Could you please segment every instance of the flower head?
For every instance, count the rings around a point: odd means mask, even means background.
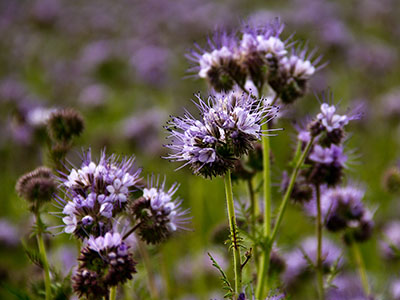
[[[279,96],[283,103],[288,104],[294,102],[297,98],[301,97],[306,93],[309,81],[312,75],[323,66],[319,66],[320,57],[314,58],[315,51],[309,51],[306,48],[302,49],[294,49],[290,54],[283,56],[278,60],[269,60],[268,82],[273,89]]]
[[[325,183],[331,186],[338,184],[341,180],[343,175],[343,169],[347,160],[347,156],[343,152],[343,146],[338,146],[333,144],[329,147],[323,147],[317,144],[313,148],[312,152],[309,154],[308,159],[310,162],[311,166],[308,170],[304,170],[303,172],[308,181],[314,183],[319,184],[323,184]]]
[[[240,63],[239,58],[238,44],[235,35],[224,32],[216,32],[213,37],[208,39],[208,49],[206,50],[197,45],[196,46],[197,49],[191,51],[187,58],[195,63],[195,67],[190,70],[197,73],[198,76],[207,80],[214,89],[218,91],[227,91],[231,90],[235,83],[238,82],[244,84],[246,76],[245,70],[243,68]]]
[[[154,175],[150,181],[149,186],[143,190],[143,196],[139,199],[135,201],[131,207],[131,211],[140,225],[138,229],[138,232],[142,239],[149,243],[159,243],[168,238],[171,234],[179,229],[186,229],[184,225],[189,222],[190,218],[184,216],[188,214],[189,210],[183,210],[181,207],[182,200],[178,198],[174,199],[174,195],[178,189],[178,184],[174,183],[167,191],[165,187],[165,180],[159,185],[159,178],[155,179]]]
[[[109,287],[124,283],[128,280],[132,279],[132,274],[136,273],[135,262],[129,252],[129,248],[122,239],[119,233],[115,233],[107,232],[104,237],[100,236],[96,238],[91,236],[88,241],[87,247],[83,248],[79,257],[79,267],[76,273],[73,277],[73,287],[80,297],[84,295],[90,298],[94,296],[107,295]]]
[[[69,174],[62,173],[60,179],[62,186],[66,189],[66,193],[69,200],[65,201],[61,197],[57,197],[58,202],[62,205],[64,217],[63,221],[66,225],[64,231],[68,233],[73,233],[80,238],[84,238],[91,234],[95,236],[102,235],[111,229],[111,220],[115,215],[124,210],[129,199],[131,192],[135,190],[139,181],[140,170],[133,171],[133,166],[134,158],[124,158],[119,162],[115,155],[107,157],[103,151],[100,159],[97,163],[92,160],[90,149],[84,158],[80,168],[72,168]]]
[[[274,109],[270,107],[262,106],[259,101],[250,96],[239,93],[232,92],[227,94],[217,94],[210,96],[207,102],[201,99],[200,95],[196,95],[199,101],[197,105],[203,120],[196,120],[190,113],[186,113],[183,117],[174,117],[169,123],[167,129],[171,132],[170,137],[174,140],[167,147],[174,151],[168,158],[174,161],[184,161],[186,165],[190,165],[193,171],[206,177],[210,177],[225,174],[227,170],[232,169],[234,165],[234,160],[247,153],[253,146],[253,142],[259,140],[263,133],[261,129],[263,122],[267,122],[273,117],[272,113]]]
[[[39,167],[33,171],[26,174],[20,177],[16,185],[16,190],[18,195],[26,199],[30,204],[32,210],[36,210],[44,203],[50,201],[52,197],[56,190],[56,183],[52,172],[50,168],[44,167]]]

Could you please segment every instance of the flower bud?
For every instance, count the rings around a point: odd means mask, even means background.
[[[51,138],[56,141],[61,141],[66,142],[70,141],[73,136],[79,136],[83,132],[84,126],[84,122],[83,118],[80,113],[75,110],[71,108],[55,111],[50,117],[47,123],[48,131]]]
[[[394,194],[400,192],[400,169],[397,167],[392,167],[385,172],[383,179],[383,185],[386,191]]]
[[[44,203],[51,199],[56,190],[56,184],[53,178],[52,172],[49,168],[43,167],[39,167],[33,171],[21,176],[16,185],[16,190],[19,196],[24,198],[32,204],[31,209],[37,209]]]

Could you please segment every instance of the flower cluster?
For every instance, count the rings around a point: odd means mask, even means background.
[[[321,211],[323,218],[325,221],[325,226],[329,231],[336,232],[344,232],[344,237],[346,242],[358,241],[359,242],[364,241],[370,238],[373,232],[374,224],[372,217],[372,213],[365,207],[362,201],[364,197],[364,191],[353,186],[349,185],[350,186],[322,189],[321,197]],[[309,214],[315,216],[316,214],[316,209],[315,198],[310,203],[306,205],[306,209]]]
[[[79,265],[78,269],[72,278],[73,282],[73,287],[75,291],[80,297],[85,296],[90,299],[98,299],[102,297],[108,297],[110,287],[123,283],[132,278],[132,274],[137,273],[135,268],[136,262],[132,259],[132,254],[128,252],[129,247],[123,241],[119,233],[113,233],[107,232],[104,237],[101,236],[96,238],[92,237],[88,240],[87,246],[83,248],[79,257]]]
[[[173,143],[166,146],[175,152],[167,157],[165,157],[174,161],[182,161],[186,163],[182,166],[190,165],[194,173],[207,177],[222,175],[233,168],[235,160],[248,152],[253,147],[253,143],[261,138],[261,135],[267,133],[262,131],[261,126],[273,118],[276,111],[274,107],[262,105],[260,101],[249,95],[237,92],[231,92],[211,95],[206,103],[199,95],[196,96],[199,102],[196,104],[202,116],[202,120],[197,120],[188,112],[182,117],[173,117],[166,128],[170,131],[170,137]]]
[[[72,233],[83,240],[90,235],[101,236],[112,229],[112,218],[125,209],[131,193],[136,188],[139,181],[140,170],[133,171],[133,166],[134,158],[125,158],[119,163],[115,155],[107,157],[103,151],[100,158],[97,163],[92,160],[90,149],[86,154],[79,169],[72,168],[69,174],[62,173],[60,179],[63,186],[69,199],[66,203],[61,197],[57,197],[58,201],[63,207],[62,213],[66,216],[62,219],[66,226],[64,230],[67,233]]]
[[[160,243],[170,236],[171,233],[176,231],[179,229],[185,229],[185,225],[189,222],[190,218],[184,216],[188,214],[188,210],[184,210],[180,207],[182,200],[178,199],[173,199],[174,195],[179,187],[177,183],[173,184],[168,190],[165,190],[165,180],[160,184],[153,176],[150,183],[147,188],[144,189],[142,197],[135,201],[130,208],[131,213],[136,219],[138,226],[138,233],[142,239],[148,243]]]
[[[320,68],[316,66],[320,59],[314,59],[314,51],[308,53],[306,49],[293,49],[289,51],[291,44],[279,38],[285,26],[277,19],[262,27],[245,26],[239,38],[237,34],[217,33],[213,39],[209,39],[209,50],[205,50],[199,47],[188,55],[189,59],[195,63],[195,67],[191,69],[201,78],[205,78],[216,91],[227,91],[232,90],[235,84],[242,88],[247,78],[251,80],[259,92],[267,82],[285,104],[291,103],[305,94],[309,78]]]

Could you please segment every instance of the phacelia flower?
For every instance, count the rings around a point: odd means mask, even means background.
[[[292,103],[297,99],[305,94],[307,90],[309,80],[314,73],[323,67],[318,65],[320,57],[314,59],[315,51],[308,52],[306,48],[301,50],[293,50],[291,54],[283,57],[278,60],[270,60],[268,66],[269,66],[268,73],[268,83],[281,99],[283,103],[288,104]]]
[[[30,204],[32,210],[36,210],[44,203],[50,201],[56,191],[56,183],[53,175],[51,169],[44,167],[39,167],[33,171],[26,174],[20,177],[16,185],[16,190],[19,196],[25,198]]]
[[[285,255],[286,268],[283,274],[283,280],[286,285],[293,285],[298,280],[304,277],[310,270],[309,260],[316,264],[317,258],[317,239],[314,237],[310,237],[302,241],[299,249],[296,249],[290,252]],[[336,244],[329,240],[324,238],[322,242],[322,254],[324,271],[329,272],[330,267],[336,264],[339,266],[343,265],[342,253],[341,249]]]
[[[144,188],[142,197],[135,201],[130,208],[131,212],[134,216],[139,224],[138,233],[141,238],[148,243],[156,244],[166,240],[171,234],[179,229],[186,229],[185,224],[189,223],[191,217],[185,217],[189,212],[189,210],[183,210],[181,207],[182,200],[178,198],[174,199],[174,195],[180,186],[175,182],[167,191],[165,187],[165,180],[159,185],[159,178],[152,177],[148,188]]]
[[[347,160],[347,156],[343,152],[343,147],[333,144],[329,147],[323,147],[317,144],[313,148],[312,152],[308,156],[309,163],[312,165],[310,169],[304,171],[305,177],[311,182],[317,184],[323,184],[325,183],[331,186],[338,184],[341,180],[343,175],[343,169]]]
[[[190,165],[194,173],[207,177],[223,175],[229,170],[233,168],[235,159],[239,158],[253,148],[253,143],[261,138],[261,134],[267,134],[261,130],[261,126],[273,118],[273,112],[277,112],[274,108],[261,105],[261,101],[255,99],[251,96],[235,92],[224,94],[216,94],[209,97],[207,102],[201,99],[200,95],[196,96],[199,102],[197,106],[202,116],[202,120],[197,120],[188,112],[182,117],[173,117],[169,123],[167,128],[171,133],[172,144],[165,145],[175,152],[167,157],[173,161],[182,161],[186,163],[182,166]]]
[[[360,118],[360,113],[354,112],[349,112],[343,115],[336,114],[337,109],[335,105],[330,105],[327,103],[322,103],[320,107],[320,113],[317,114],[316,121],[309,127],[313,127],[318,129],[317,133],[323,132],[323,137],[320,138],[320,143],[328,146],[333,143],[334,144],[340,144],[344,137],[344,128],[350,121],[355,120]]]
[[[335,277],[332,283],[332,287],[328,288],[326,294],[326,300],[336,300],[338,299],[343,300],[372,300],[374,299],[373,295],[366,295],[363,288],[361,283],[357,276],[353,274],[346,274]]]
[[[84,122],[83,118],[79,112],[71,108],[68,109],[58,110],[52,113],[48,119],[47,124],[49,135],[56,141],[62,141],[66,142],[70,141],[72,137],[78,136],[83,132],[84,126]]]
[[[245,83],[246,73],[240,62],[240,55],[238,49],[238,44],[235,36],[224,32],[219,32],[214,34],[214,37],[208,40],[208,50],[204,50],[200,46],[196,45],[196,50],[191,51],[191,53],[186,57],[197,65],[190,70],[191,71],[196,72],[199,77],[206,79],[215,90],[220,91],[228,91],[232,89],[235,83],[242,85]]]
[[[111,219],[126,208],[127,203],[131,194],[136,188],[139,181],[140,170],[133,171],[133,167],[134,157],[122,159],[119,163],[116,156],[112,155],[107,158],[103,151],[100,159],[97,163],[92,160],[90,149],[84,158],[80,168],[72,168],[69,174],[61,173],[61,186],[66,189],[66,194],[69,200],[65,201],[61,197],[57,197],[58,202],[62,207],[63,221],[66,225],[64,229],[65,233],[73,233],[79,238],[83,239],[89,235],[100,236],[112,229]]]
[[[383,229],[383,234],[384,238],[383,239],[380,243],[380,247],[385,258],[390,259],[399,258],[400,250],[400,221],[394,221],[385,225]]]
[[[279,61],[287,52],[285,42],[281,40],[279,36],[282,32],[284,27],[282,23],[281,24],[278,18],[274,22],[258,28],[255,28],[251,26],[246,26],[242,34],[242,38],[240,44],[240,51],[243,62],[251,79],[257,88],[261,89],[265,81],[265,71],[268,61]]]
[[[364,191],[354,186],[349,185],[345,187],[327,188],[321,189],[321,213],[325,221],[325,225],[328,230],[335,232],[341,231],[344,232],[345,241],[350,243],[354,241],[362,242],[370,238],[373,232],[374,225],[372,213],[367,209],[362,201],[364,197]],[[306,207],[307,212],[312,216],[316,216],[316,202],[314,198]]]
[[[77,271],[73,277],[73,287],[76,293],[81,297],[85,295],[90,299],[108,295],[109,287],[116,286],[132,279],[132,275],[136,273],[135,262],[129,252],[129,248],[122,239],[119,233],[111,233],[109,232],[102,236],[95,238],[91,236],[88,241],[87,246],[83,248],[79,257],[79,266]]]

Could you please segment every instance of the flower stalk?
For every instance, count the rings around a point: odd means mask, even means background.
[[[317,245],[317,260],[316,264],[317,278],[317,287],[319,299],[322,300],[324,299],[324,289],[323,276],[322,253],[322,225],[321,206],[320,187],[318,184],[315,186],[316,192],[317,216],[316,223]]]
[[[263,299],[264,293],[264,288],[267,281],[267,273],[269,266],[270,251],[273,243],[276,238],[277,233],[283,219],[284,214],[291,195],[298,173],[302,166],[314,142],[314,138],[311,138],[301,155],[297,161],[296,165],[292,172],[289,184],[281,203],[275,225],[272,231],[272,233],[268,240],[266,238],[266,246],[262,257],[260,262],[260,266],[258,276],[256,292],[256,299]]]
[[[51,286],[50,275],[49,266],[46,253],[45,246],[42,234],[43,230],[43,224],[41,219],[39,210],[37,210],[36,213],[36,217],[37,231],[36,235],[38,244],[39,251],[43,264],[44,275],[45,291],[45,298],[46,300],[50,300],[51,298]]]
[[[351,248],[360,276],[361,282],[365,293],[367,297],[371,294],[370,285],[369,287],[368,279],[365,266],[358,243],[352,240],[351,244]]]
[[[237,238],[237,226],[234,205],[232,187],[231,177],[231,173],[229,170],[225,175],[225,180],[224,178],[226,197],[227,204],[229,223],[230,227],[231,243],[230,247],[232,247],[233,251],[234,266],[235,284],[235,292],[238,296],[241,291],[242,281],[241,254],[240,253],[240,247],[239,242]]]

